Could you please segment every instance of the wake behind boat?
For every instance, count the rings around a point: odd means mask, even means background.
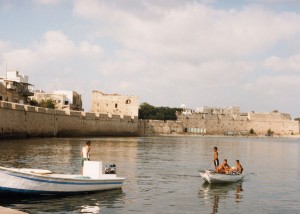
[[[102,162],[94,161],[85,161],[84,175],[68,174],[55,174],[48,170],[34,169],[24,169],[0,167],[0,191],[3,192],[18,193],[41,194],[69,194],[100,191],[105,190],[117,189],[121,187],[126,178],[117,177],[116,174],[102,174]]]
[[[212,183],[233,183],[238,182],[242,180],[244,176],[240,174],[226,174],[216,173],[215,171],[211,170],[206,170],[201,172],[200,171],[200,175],[204,180],[205,182]]]

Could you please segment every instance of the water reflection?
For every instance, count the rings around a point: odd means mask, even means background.
[[[79,196],[55,197],[12,199],[5,195],[0,197],[0,205],[25,211],[31,213],[173,213],[250,213],[299,213],[300,207],[299,203],[300,149],[300,140],[280,139],[273,139],[205,137],[153,137],[149,138],[88,138],[92,141],[91,160],[102,160],[104,165],[108,163],[116,163],[118,175],[127,178],[121,192],[111,191]],[[0,166],[50,169],[52,172],[81,173],[80,150],[87,139],[81,138],[75,138],[49,139],[4,140],[0,140]],[[202,180],[199,175],[198,170],[207,168],[207,165],[212,163],[212,146],[217,146],[220,151],[220,159],[227,158],[230,166],[236,159],[240,159],[245,169],[245,174],[255,172],[255,176],[247,177],[243,184],[215,185],[202,184]],[[286,185],[281,185],[284,179]]]
[[[238,184],[237,184],[235,196],[236,196],[236,202],[240,202],[243,197],[242,191],[243,192],[244,191],[242,187],[242,183]]]
[[[225,202],[229,200],[227,199],[234,198],[236,202],[241,202],[243,197],[242,192],[244,191],[242,185],[242,183],[224,184],[212,184],[204,183],[198,193],[198,197],[205,200],[207,202],[211,202],[212,204],[212,213],[214,214],[219,212],[219,208],[221,203],[225,203]]]
[[[83,213],[100,213],[100,210],[106,210],[112,208],[120,208],[124,207],[124,201],[125,193],[120,189],[118,190],[114,190],[82,195],[56,196],[35,196],[23,195],[19,196],[13,195],[0,195],[0,205],[5,206],[10,205],[10,207],[30,213],[63,213]]]

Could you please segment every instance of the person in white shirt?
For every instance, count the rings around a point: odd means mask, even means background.
[[[83,175],[83,171],[84,161],[90,161],[90,149],[91,143],[90,141],[86,141],[86,145],[84,147],[83,146],[81,151],[82,161],[82,173]]]

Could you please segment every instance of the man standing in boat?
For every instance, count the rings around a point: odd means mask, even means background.
[[[213,163],[214,161],[215,171],[218,172],[219,170],[218,166],[219,168],[219,163],[218,154],[217,147],[215,147],[213,148],[214,154],[214,158]]]
[[[90,141],[86,141],[86,145],[84,147],[83,146],[81,151],[82,159],[82,174],[83,172],[84,161],[90,161],[90,149],[91,143]]]

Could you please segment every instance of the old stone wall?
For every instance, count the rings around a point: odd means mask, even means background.
[[[126,115],[134,117],[138,116],[139,103],[138,98],[137,96],[133,96],[114,94],[105,94],[99,91],[93,91],[92,96],[91,111],[97,113],[113,114],[122,115]]]
[[[190,128],[196,128],[205,129],[205,133],[208,134],[224,134],[229,131],[236,132],[241,131],[243,132],[248,129],[247,126],[247,119],[243,117],[238,117],[235,115],[228,115],[206,114],[192,114],[194,115],[184,116],[178,116],[178,120],[182,122],[185,129],[186,131]]]
[[[164,134],[179,133],[183,133],[183,127],[182,122],[178,121],[174,121],[168,120],[169,121],[153,120],[139,120],[139,136],[149,136],[159,134]]]
[[[299,134],[299,122],[292,120],[288,114],[276,113],[258,113],[236,114],[214,114],[196,113],[198,114],[182,115],[178,115],[178,121],[167,121],[145,120],[139,120],[139,132],[140,136],[143,136],[159,134],[182,133],[201,134],[221,135],[226,134],[234,135],[241,134],[249,134],[252,128],[256,134],[263,135],[267,134],[269,129],[277,135],[284,135]]]
[[[178,120],[182,122],[185,129],[193,127],[194,128],[205,128],[207,134],[225,134],[229,132],[234,133],[249,133],[250,129],[254,130],[256,134],[266,134],[270,128],[275,134],[284,135],[299,134],[299,122],[292,120],[288,114],[276,113],[249,113],[247,114],[227,114],[223,115],[217,114],[192,114],[187,116],[185,115],[178,115]]]
[[[1,101],[0,104],[0,138],[13,137],[34,137],[46,136],[50,137],[55,136],[64,137],[68,136],[72,137],[79,136],[138,136],[138,121],[137,117],[123,116],[122,118],[118,115],[110,115],[76,111],[70,111],[66,112],[61,110],[56,110],[36,107]]]

